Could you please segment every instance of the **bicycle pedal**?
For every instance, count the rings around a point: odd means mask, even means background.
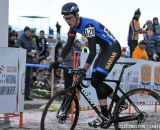
[[[110,119],[109,121],[103,122],[102,123],[100,126],[101,128],[106,129],[110,127],[112,123],[111,123]]]

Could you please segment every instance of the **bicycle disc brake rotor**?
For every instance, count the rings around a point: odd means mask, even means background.
[[[61,113],[63,114],[59,115],[58,119],[59,117],[59,123],[63,124],[64,122],[65,124],[66,119],[70,116],[66,113]]]

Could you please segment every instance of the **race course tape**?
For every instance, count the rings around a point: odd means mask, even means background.
[[[45,68],[49,69],[49,65],[47,64],[26,64],[26,67],[30,67],[41,68]]]

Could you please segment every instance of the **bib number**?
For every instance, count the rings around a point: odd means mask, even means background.
[[[85,33],[86,37],[94,37],[95,35],[95,28],[93,27],[89,27],[85,29]]]

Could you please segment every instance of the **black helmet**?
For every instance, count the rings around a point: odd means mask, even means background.
[[[75,13],[79,12],[79,8],[77,4],[75,3],[69,2],[71,3],[68,3],[64,5],[63,6],[61,12],[62,15],[77,14]]]

